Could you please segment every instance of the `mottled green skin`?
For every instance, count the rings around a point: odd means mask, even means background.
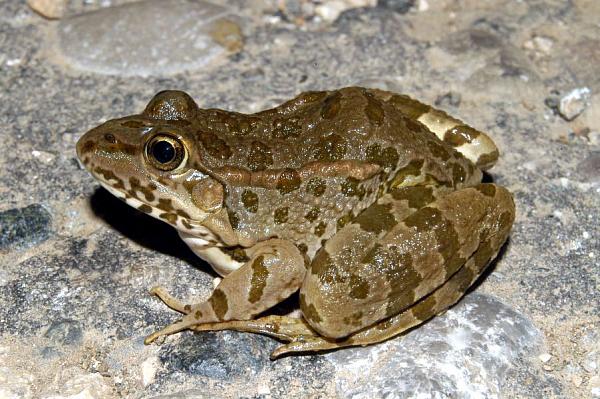
[[[499,152],[487,136],[440,111],[405,96],[378,90],[351,87],[328,92],[306,92],[276,108],[249,115],[213,109],[200,109],[186,93],[171,91],[158,93],[142,114],[109,121],[85,134],[78,144],[78,155],[86,167],[112,192],[133,206],[176,227],[191,248],[225,277],[208,301],[193,305],[183,305],[158,288],[153,291],[171,307],[185,314],[184,319],[147,339],[188,328],[199,330],[231,328],[269,334],[292,342],[278,352],[324,349],[377,342],[417,324],[452,305],[464,293],[505,240],[514,218],[514,204],[507,190],[493,185],[479,185],[483,170],[493,166]],[[270,318],[244,322],[298,290],[304,321]],[[149,149],[154,141],[166,140],[176,146],[176,156],[170,164],[160,164]]]

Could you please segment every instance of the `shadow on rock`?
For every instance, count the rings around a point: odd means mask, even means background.
[[[90,198],[90,204],[93,212],[120,233],[140,245],[164,254],[178,258],[197,268],[216,276],[213,270],[203,261],[194,254],[180,238],[174,228],[139,211],[134,209],[102,188],[98,188]]]

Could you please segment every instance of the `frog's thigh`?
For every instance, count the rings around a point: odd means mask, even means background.
[[[321,337],[305,335],[293,340],[289,343],[276,349],[270,357],[275,358],[288,353],[299,352],[319,351],[351,346],[362,346],[384,341],[402,333],[420,324],[448,308],[458,301],[481,274],[488,262],[496,256],[498,250],[508,235],[509,228],[505,226],[497,231],[496,235],[490,235],[487,240],[482,242],[477,249],[460,269],[447,281],[440,287],[411,307],[390,318],[386,319],[349,336],[341,340],[329,340]]]
[[[386,198],[368,208],[350,224],[338,232],[315,257],[300,291],[300,303],[305,319],[321,335],[332,338],[341,338],[395,315],[407,309],[450,279],[481,246],[489,242],[491,253],[501,246],[514,219],[514,206],[511,195],[506,189],[490,184],[480,184],[473,187],[452,192],[405,216],[398,217],[394,209],[402,209],[403,200]]]
[[[475,164],[481,169],[488,169],[494,165],[498,158],[499,154],[498,150],[492,139],[486,134],[469,126],[463,122],[449,115],[443,111],[420,102],[408,96],[383,92],[380,94],[387,101],[406,116],[422,123],[440,139],[453,147],[464,156]]]
[[[198,324],[234,320],[247,320],[280,302],[296,291],[302,283],[306,270],[303,256],[294,244],[284,240],[272,239],[258,244],[246,251],[251,259],[238,269],[225,276],[207,301],[193,305],[182,306],[161,290],[155,291],[168,305],[176,310],[183,310],[186,315],[179,321],[158,332],[153,334],[146,339],[147,344],[162,335],[166,335],[190,328]]]

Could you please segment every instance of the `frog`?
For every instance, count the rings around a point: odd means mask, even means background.
[[[77,157],[102,187],[136,209],[173,226],[181,238],[197,256],[209,263],[221,277],[209,298],[189,303],[176,299],[162,286],[149,291],[182,317],[144,339],[146,344],[186,329],[195,332],[229,330],[263,334],[283,342],[270,356],[274,359],[287,354],[318,352],[353,346],[364,346],[386,341],[416,327],[453,306],[478,279],[506,242],[516,215],[512,194],[500,185],[482,182],[483,173],[495,164],[500,154],[491,137],[442,111],[405,95],[378,89],[347,87],[334,90],[304,92],[276,107],[251,114],[201,107],[184,91],[166,90],[155,95],[140,114],[110,120],[84,134],[77,143]],[[269,311],[290,297],[300,311],[284,315]]]

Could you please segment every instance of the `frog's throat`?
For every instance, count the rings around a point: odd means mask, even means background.
[[[204,237],[207,233],[207,229],[198,221],[190,218],[183,212],[172,209],[170,210],[161,209],[156,206],[159,202],[158,199],[155,200],[156,204],[147,202],[137,198],[133,197],[103,181],[99,181],[102,187],[106,189],[111,194],[127,203],[129,205],[155,218],[171,225],[180,231],[195,236]]]

